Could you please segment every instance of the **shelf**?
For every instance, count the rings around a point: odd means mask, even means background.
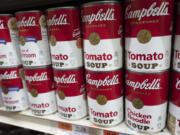
[[[65,120],[60,118],[58,114],[59,113],[51,114],[53,115],[41,116],[36,116],[32,115],[31,111],[29,110],[24,111],[19,113],[12,113],[4,111],[4,108],[0,108],[0,122],[4,123],[21,127],[38,131],[45,132],[51,134],[58,135],[62,134],[62,131],[65,132],[70,132],[70,131],[60,129],[63,127],[59,126],[63,123],[66,123],[71,126],[72,130],[71,132],[77,132],[83,130],[86,132],[90,132],[94,130],[96,133],[98,130],[98,134],[96,135],[104,135],[104,132],[109,132],[107,131],[115,132],[119,135],[143,135],[145,134],[137,133],[134,131],[129,129],[125,124],[126,123],[122,123],[119,125],[114,127],[108,128],[104,128],[93,125],[88,119],[88,117],[84,118],[80,120],[72,121]],[[172,135],[166,130],[168,129],[163,129],[165,130],[153,135]],[[83,135],[88,135],[88,133],[84,133]],[[114,134],[110,134],[108,135],[112,135]],[[67,135],[71,135],[70,134],[67,134]],[[95,133],[92,134],[95,135]],[[74,135],[75,134],[71,134],[72,135]]]
[[[43,10],[53,6],[54,8],[54,6],[67,5],[75,4],[80,5],[78,4],[83,2],[83,0],[1,0],[0,9],[0,13],[3,13],[11,11],[12,13],[18,10],[24,10],[39,9]]]

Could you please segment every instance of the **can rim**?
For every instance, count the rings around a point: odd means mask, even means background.
[[[78,7],[74,6],[61,6],[63,7],[58,7],[50,8],[46,9],[46,11],[50,11],[60,9],[78,9]]]
[[[14,15],[12,14],[0,14],[0,16],[13,16],[14,18]]]
[[[120,2],[115,0],[109,1],[111,0],[106,0],[108,1],[100,1],[90,2],[82,4],[81,8],[82,7],[88,7],[96,5],[104,5],[108,4],[109,5],[120,4]]]
[[[47,65],[37,66],[28,67],[30,66],[24,66],[22,67],[26,70],[33,70],[40,69],[49,68],[53,66],[50,64]]]
[[[41,12],[42,14],[42,11],[38,10],[30,10],[26,11],[19,11],[14,14],[26,13],[30,13],[33,12],[31,13],[36,12]]]

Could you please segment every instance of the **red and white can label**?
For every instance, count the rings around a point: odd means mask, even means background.
[[[19,43],[18,36],[18,31],[16,18],[11,15],[0,15],[0,66],[3,67],[10,67],[17,66],[21,64],[20,55]]]
[[[28,67],[38,66],[42,66],[51,64],[48,41],[46,24],[46,20],[44,15],[40,12],[39,11],[35,12],[31,11],[33,12],[20,12],[16,14],[17,22],[19,30],[19,36],[21,53],[22,61],[24,66],[30,66]]]
[[[173,71],[172,79],[172,83],[170,100],[169,108],[168,121],[168,128],[171,133],[175,135],[179,135],[180,133],[180,114],[179,116],[180,112],[180,97],[179,99],[180,95],[180,73],[175,71]]]
[[[171,39],[173,19],[173,4],[174,4],[172,0],[166,0],[158,1],[154,0],[144,1],[136,0],[134,1],[126,2],[125,16],[126,24],[126,65],[129,70],[137,72],[151,73],[155,73],[161,71],[169,69],[170,65],[171,47]]]
[[[87,70],[96,71],[109,71],[116,70],[122,68],[122,46],[121,42],[122,30],[122,21],[121,17],[122,17],[121,13],[122,13],[121,5],[120,5],[116,3],[111,3],[113,4],[96,5],[88,6],[86,8],[86,6],[82,8],[82,21],[83,31],[84,47],[84,51],[85,67]]]
[[[58,69],[73,69],[84,66],[83,65],[82,52],[82,42],[80,28],[80,21],[79,10],[75,8],[72,8],[68,9],[51,9],[46,12],[47,22],[49,34],[49,38],[51,49],[51,56],[53,67],[53,68]]]
[[[135,73],[128,71],[126,71],[126,122],[130,127],[135,129],[139,131],[148,132],[156,132],[164,128],[165,124],[166,116],[167,102],[168,84],[168,80],[169,74],[170,73],[166,72],[155,74],[151,74]]]
[[[90,119],[92,123],[102,126],[111,126],[115,125],[119,123],[123,120],[123,106],[122,87],[122,70],[115,70],[117,71],[109,72],[96,72],[86,71],[86,86],[88,94],[88,102]]]
[[[54,77],[56,92],[56,97],[58,106],[58,110],[61,116],[62,117],[66,119],[79,119],[85,117],[87,114],[87,106],[85,89],[84,74],[84,69],[82,68],[78,68],[80,69],[70,70],[54,70]]]
[[[53,81],[52,68],[50,67],[45,67],[47,68],[33,69],[25,69],[25,76],[27,87],[29,92],[28,93],[30,105],[30,107],[35,115],[43,115],[50,114],[56,111],[56,106],[55,93]]]
[[[10,68],[4,69],[0,69],[0,78],[2,86],[2,92],[3,102],[5,107],[7,111],[12,111],[12,112],[16,111],[20,111],[24,110],[28,108],[28,101],[26,87],[24,77],[24,71],[21,66],[19,67]]]

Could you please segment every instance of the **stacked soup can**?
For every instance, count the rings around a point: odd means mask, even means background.
[[[172,81],[170,93],[171,96],[170,97],[169,109],[168,118],[168,128],[170,132],[174,135],[180,135],[180,29],[179,25],[180,21],[180,1],[178,0],[178,6],[176,18],[176,27],[175,38],[175,42],[173,50],[174,50],[172,73]]]
[[[8,111],[12,111],[12,112],[16,111],[20,111],[24,110],[28,108],[28,105],[25,81],[22,72],[23,71],[20,58],[19,49],[18,44],[19,46],[18,38],[18,34],[17,23],[16,19],[13,15],[9,14],[1,14],[0,17],[0,78],[2,89],[2,97],[5,108]]]
[[[123,119],[123,107],[122,84],[122,55],[122,44],[120,44],[121,40],[122,24],[122,15],[121,6],[118,2],[110,1],[105,1],[101,2],[93,2],[82,5],[82,24],[83,30],[84,50],[84,54],[86,74],[86,85],[88,96],[88,105],[89,109],[90,121],[95,124],[101,126],[106,126],[104,127],[113,126],[119,124]]]
[[[51,64],[50,54],[48,40],[46,24],[46,19],[42,12],[38,11],[26,11],[24,12],[17,12],[16,15],[19,32],[20,48],[22,61],[24,68],[24,70],[25,78],[28,90],[28,94],[30,105],[30,107],[32,111],[35,115],[45,115],[50,114],[56,111],[55,89],[54,87],[53,80],[53,76]]]
[[[126,43],[126,72],[125,76],[126,86],[126,122],[129,127],[138,131],[143,132],[156,132],[161,130],[165,127],[167,107],[168,88],[169,74],[170,63],[171,49],[171,43],[173,12],[173,4],[174,4],[172,0],[163,0],[159,1],[153,0],[135,0],[133,1],[128,1],[125,3]]]
[[[51,55],[53,66],[54,77],[56,92],[56,96],[58,108],[58,111],[61,117],[66,119],[73,120],[82,118],[87,115],[87,108],[85,88],[84,73],[83,63],[82,50],[82,44],[80,24],[80,16],[78,8],[74,7],[60,7],[58,8],[48,9],[46,13],[47,18],[47,22],[49,34],[49,38],[51,50]]]

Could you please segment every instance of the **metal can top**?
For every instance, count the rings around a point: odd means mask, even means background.
[[[13,14],[0,14],[0,16],[13,16]]]
[[[62,6],[64,7],[59,7],[49,8],[45,11],[49,11],[61,9],[77,9],[79,7],[71,6]]]
[[[94,2],[90,2],[83,4],[82,3],[82,7],[87,7],[97,5],[112,5],[120,3],[119,1],[98,1]]]
[[[37,10],[29,10],[27,11],[19,11],[14,14],[27,13],[40,12],[41,12],[43,11]]]

